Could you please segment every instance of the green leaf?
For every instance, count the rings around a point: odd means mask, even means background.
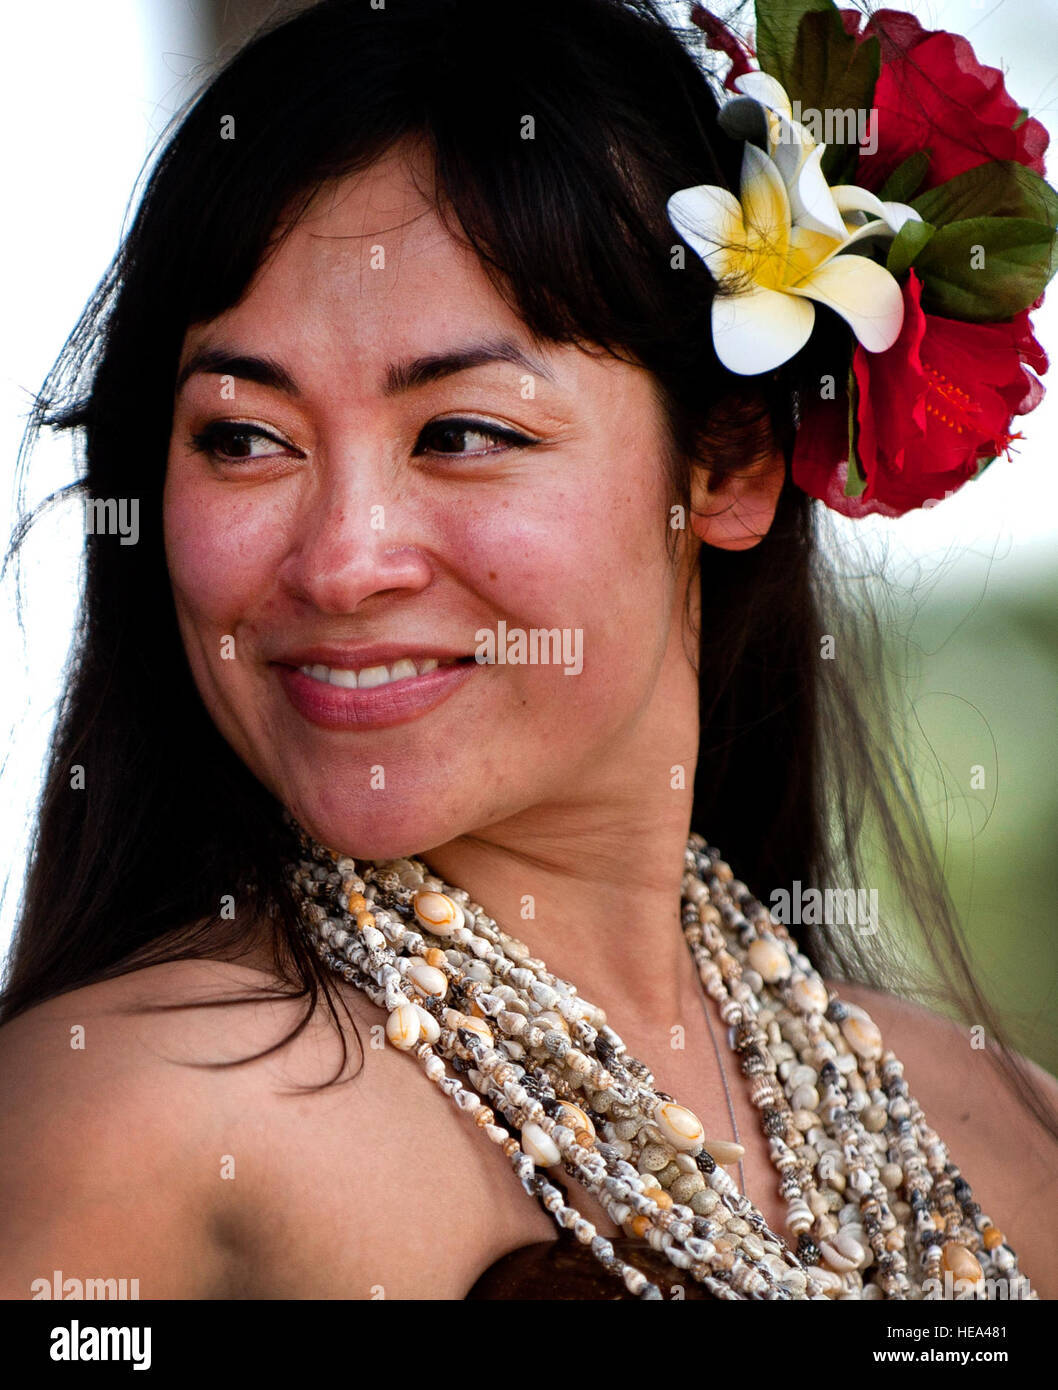
[[[916,190],[920,185],[928,169],[930,157],[928,150],[920,150],[911,155],[896,167],[884,184],[878,195],[883,201],[895,201],[909,203]]]
[[[820,168],[830,185],[851,181],[859,159],[859,136],[861,123],[865,132],[880,68],[880,44],[874,36],[862,43],[846,33],[837,9],[805,13],[797,31],[787,90],[792,102],[798,101],[802,110],[818,111],[818,119],[800,117],[817,143],[827,143]]]
[[[970,477],[970,481],[973,481],[980,477],[987,467],[996,460],[998,454],[990,458],[980,461],[976,470]]]
[[[1015,217],[975,217],[940,227],[917,256],[915,269],[924,281],[922,305],[926,311],[953,318],[983,322],[1002,321],[1030,306],[1041,294],[1058,265],[1058,248],[1053,230],[1036,221]],[[980,247],[984,254],[984,266],[973,267]]]
[[[1058,224],[1058,193],[1037,174],[1014,161],[996,161],[974,167],[915,198],[911,204],[924,220],[938,226],[978,217],[1005,217],[1026,218],[1054,227]]]
[[[755,0],[756,44],[757,59],[761,70],[777,79],[791,97],[801,94],[791,91],[789,78],[792,67],[800,22],[806,14],[821,12],[838,13],[831,0]]]
[[[890,244],[886,262],[886,268],[897,280],[905,274],[919,253],[931,240],[937,229],[929,223],[909,220],[901,228]]]
[[[1027,108],[1019,108],[1019,115],[1015,120],[1011,128],[1013,130],[1017,130],[1025,121],[1029,117],[1029,112]]]
[[[867,480],[858,456],[856,445],[857,428],[856,409],[856,384],[854,371],[850,366],[847,393],[849,405],[849,436],[848,467],[844,495],[848,497],[859,497],[866,488]]]

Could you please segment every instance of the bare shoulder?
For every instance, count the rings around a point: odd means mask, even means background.
[[[59,1270],[71,1278],[138,1278],[140,1298],[241,1299],[460,1298],[482,1266],[517,1243],[518,1215],[477,1209],[482,1203],[438,1199],[438,1192],[483,1193],[510,1176],[508,1164],[436,1087],[425,1084],[417,1060],[384,1044],[384,1011],[340,980],[335,988],[349,1015],[297,998],[224,1003],[276,991],[277,981],[268,972],[233,963],[190,961],[155,966],[49,1000],[0,1029],[0,1219],[5,1225],[0,1298],[32,1298],[33,1283]],[[138,1006],[193,1002],[210,1007],[143,1013]],[[274,1049],[242,1065],[217,1067]]]
[[[1058,1144],[1023,1106],[969,1027],[914,1002],[855,983],[827,980],[840,998],[867,1010],[881,1029],[886,1046],[903,1062],[908,1086],[969,1184],[981,1209],[1001,1230],[1042,1299],[1058,1299]],[[1018,1055],[1033,1085],[1043,1100],[1058,1113],[1058,1080],[1035,1062]]]
[[[225,1157],[232,1147],[234,1118],[248,1110],[260,1112],[271,1089],[297,1072],[310,1072],[308,1053],[327,1050],[317,1030],[307,1029],[301,1048],[279,1060],[221,1069],[207,1064],[238,1059],[272,1046],[295,1026],[305,1007],[284,999],[241,1004],[218,1002],[259,995],[275,985],[257,969],[214,960],[165,963],[71,991],[36,1006],[0,1028],[0,1200],[5,1234],[0,1296],[17,1299],[35,1296],[34,1281],[60,1270],[69,1278],[139,1279],[139,1297],[232,1297],[230,1251],[241,1216],[235,1184],[222,1181]],[[157,1010],[159,1005],[211,1002],[210,1007]]]

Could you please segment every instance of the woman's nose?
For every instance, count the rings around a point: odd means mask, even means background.
[[[321,478],[302,501],[291,524],[290,542],[278,573],[279,581],[292,595],[326,613],[351,613],[372,596],[394,592],[415,593],[428,586],[434,568],[410,527],[408,519],[423,515],[421,507],[413,506],[393,488],[380,487],[378,479],[369,486],[365,477],[356,482],[347,477]]]

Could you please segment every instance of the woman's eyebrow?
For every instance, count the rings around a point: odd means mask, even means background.
[[[494,341],[467,344],[445,352],[404,359],[389,365],[383,377],[382,395],[391,396],[415,389],[452,375],[496,362],[504,362],[522,367],[531,374],[555,384],[554,373],[544,363],[530,355],[511,338],[502,338]],[[300,397],[302,392],[294,377],[278,362],[268,357],[242,353],[220,346],[204,346],[195,350],[178,374],[176,392],[180,391],[188,379],[196,373],[228,375],[274,389],[294,398]]]
[[[451,351],[404,360],[390,365],[385,374],[383,394],[389,396],[425,385],[451,375],[495,362],[505,362],[522,367],[532,375],[541,377],[555,385],[554,373],[543,363],[526,352],[511,338],[502,338],[493,341],[467,344]]]
[[[277,362],[267,357],[240,353],[221,347],[203,347],[195,350],[178,374],[175,390],[178,394],[189,378],[197,373],[227,375],[271,388],[293,397],[299,397],[301,392],[293,377]]]

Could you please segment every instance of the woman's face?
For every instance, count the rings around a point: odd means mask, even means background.
[[[540,349],[491,285],[474,254],[451,238],[396,151],[364,174],[323,193],[235,307],[186,334],[170,444],[164,503],[166,549],[179,623],[195,682],[219,730],[254,773],[318,840],[358,857],[385,858],[421,851],[514,816],[616,795],[652,769],[665,786],[678,751],[656,747],[656,732],[678,688],[682,713],[693,707],[694,683],[681,628],[689,553],[684,531],[675,566],[666,549],[669,520],[660,415],[645,371],[570,347]],[[415,149],[405,152],[421,188],[430,172]]]

